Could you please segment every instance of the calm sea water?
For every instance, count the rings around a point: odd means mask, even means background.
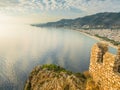
[[[24,25],[24,26],[5,27],[0,29],[0,90],[22,90],[24,86],[26,80],[28,76],[31,71],[36,65],[49,64],[56,64],[61,66],[69,70],[76,72],[81,72],[87,70],[88,70],[90,59],[89,61],[91,48],[97,41],[80,33],[77,31],[70,30],[66,29],[44,28],[33,27],[28,25]],[[115,53],[115,49],[111,48],[110,49],[111,53]]]

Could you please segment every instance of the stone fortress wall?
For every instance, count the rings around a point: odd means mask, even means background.
[[[108,52],[108,45],[104,43],[98,43],[94,45],[91,52],[91,57],[89,69],[89,72],[93,79],[95,83],[95,84],[99,86],[100,90],[120,90],[120,48],[119,46],[118,51],[116,55],[114,55]]]

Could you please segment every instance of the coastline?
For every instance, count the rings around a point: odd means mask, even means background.
[[[107,43],[108,45],[116,49],[118,48],[118,47],[109,42],[95,36],[88,34],[84,32],[82,32],[79,30],[72,29],[79,32],[80,33],[85,35],[98,41]]]

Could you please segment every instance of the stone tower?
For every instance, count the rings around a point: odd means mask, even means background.
[[[98,43],[94,45],[91,52],[90,64],[89,68],[89,72],[91,76],[95,82],[96,85],[99,86],[100,90],[120,90],[120,45],[118,49],[117,55],[114,55],[108,52],[108,45],[103,43]]]
[[[120,73],[120,46],[118,46],[118,51],[115,59],[113,71],[116,73]]]

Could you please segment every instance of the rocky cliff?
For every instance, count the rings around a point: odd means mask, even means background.
[[[73,74],[72,72],[68,71],[63,68],[59,66],[53,65],[42,65],[44,66],[39,66],[35,67],[31,73],[27,82],[25,86],[25,89],[23,90],[85,90],[85,79],[84,75],[83,75],[79,73]]]

